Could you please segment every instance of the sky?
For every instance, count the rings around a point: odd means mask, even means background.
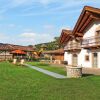
[[[60,36],[62,28],[63,29],[73,29],[82,10],[85,5],[92,6],[98,8],[100,8],[100,0],[0,0],[0,43],[7,43],[21,45],[33,45],[46,42],[53,41],[54,37],[59,36]]]

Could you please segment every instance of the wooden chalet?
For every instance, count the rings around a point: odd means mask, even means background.
[[[67,35],[63,36],[62,34],[64,34],[62,30],[60,40],[61,45],[65,44],[64,50],[65,50],[64,56],[64,60],[68,62],[69,65],[76,66],[88,67],[93,68],[91,67],[100,68],[100,9],[98,8],[91,7],[89,6],[85,6],[82,11],[76,24],[73,30],[72,31],[71,35]]]
[[[63,60],[64,62],[64,49],[58,49],[56,50],[46,51],[42,53],[46,55],[46,54],[49,55],[52,61],[52,63],[57,63],[61,64],[62,62]]]
[[[0,60],[8,60],[13,59],[14,56],[11,52],[15,50],[21,50],[25,52],[26,54],[26,56],[32,56],[32,52],[35,50],[31,47],[27,46],[23,46],[10,44],[6,44],[0,43]],[[17,54],[16,56],[18,56]]]

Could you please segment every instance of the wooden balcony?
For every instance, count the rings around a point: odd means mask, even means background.
[[[96,36],[94,37],[90,37],[82,40],[81,47],[86,49],[91,48],[99,48],[100,46],[100,36]]]
[[[71,42],[65,46],[64,50],[67,51],[74,51],[81,50],[81,46],[80,43],[76,42],[72,43],[74,42]]]

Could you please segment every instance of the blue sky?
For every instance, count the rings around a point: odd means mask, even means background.
[[[74,26],[84,6],[86,5],[95,7],[100,8],[100,0],[0,0],[0,42],[3,43],[9,43],[23,45],[28,45],[32,44],[32,45],[36,44],[41,43],[52,41],[55,36],[60,36],[62,28],[63,29],[69,29],[67,28],[73,29]]]

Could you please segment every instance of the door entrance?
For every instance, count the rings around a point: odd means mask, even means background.
[[[93,67],[97,68],[98,66],[98,54],[97,53],[93,53]]]
[[[73,66],[77,66],[78,62],[78,59],[77,54],[73,54],[72,60],[73,64]]]

